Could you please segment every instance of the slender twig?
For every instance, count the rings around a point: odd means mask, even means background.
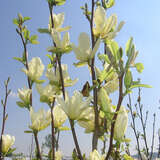
[[[155,124],[156,118],[156,114],[154,112],[153,117],[154,117],[153,124],[153,128],[152,139],[151,152],[150,156],[150,160],[152,160],[153,152],[154,145],[155,131]]]
[[[129,104],[127,105],[129,109],[131,114],[132,122],[131,128],[133,129],[135,136],[137,144],[138,154],[141,160],[142,160],[142,157],[140,149],[139,136],[137,133],[136,129],[135,118],[136,115],[133,114],[132,106],[131,102],[131,98],[130,94],[128,95],[129,99]]]
[[[110,140],[108,152],[106,157],[105,160],[108,160],[112,152],[113,146],[113,142],[114,132],[114,128],[115,124],[118,114],[119,111],[123,100],[123,80],[124,74],[121,74],[121,76],[119,76],[119,97],[117,106],[116,111],[113,117],[111,125],[111,129]]]
[[[40,160],[42,160],[42,156],[41,155],[39,143],[38,138],[38,132],[34,132],[33,135],[34,133],[35,143],[36,141],[37,154],[37,158]]]
[[[144,123],[143,116],[143,111],[142,113],[143,106],[141,104],[141,90],[139,87],[138,98],[138,105],[140,114],[140,118],[143,131],[143,138],[145,145],[147,157],[148,160],[149,154],[149,150],[147,142],[146,131],[146,124]]]
[[[69,119],[71,126],[71,128],[74,140],[77,152],[80,160],[83,160],[83,157],[82,157],[80,149],[76,135],[75,129],[74,126],[74,121],[70,119]]]
[[[8,85],[10,78],[8,78],[6,82],[5,80],[5,98],[4,102],[2,101],[3,108],[3,112],[2,125],[1,133],[0,142],[0,160],[3,160],[2,153],[2,136],[4,133],[5,126],[5,122],[7,117],[6,116],[6,108],[8,97],[11,91],[12,90],[8,90]]]
[[[28,58],[27,45],[25,41],[22,33],[22,29],[20,27],[20,32],[17,28],[16,30],[17,32],[20,36],[23,44],[24,50],[25,62],[25,66],[28,71],[29,69],[28,62]],[[31,81],[30,81],[29,77],[27,77],[28,85],[29,89],[32,89]],[[30,97],[30,103],[31,101],[30,105],[32,106],[32,94]]]
[[[54,103],[55,102],[54,100],[50,108],[51,110],[51,126],[52,140],[52,156],[53,160],[55,159],[55,136],[54,123],[54,117],[53,113]]]

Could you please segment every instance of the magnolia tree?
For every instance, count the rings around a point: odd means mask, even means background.
[[[114,0],[93,0],[88,5],[87,3],[81,8],[85,17],[89,24],[90,30],[90,34],[84,32],[79,34],[78,41],[78,46],[70,41],[69,30],[71,26],[63,26],[64,18],[64,13],[53,13],[54,7],[60,7],[65,4],[65,0],[47,0],[50,14],[48,28],[41,28],[37,30],[41,33],[46,34],[51,38],[52,42],[51,46],[47,48],[50,63],[45,67],[42,61],[39,57],[30,57],[27,50],[28,44],[38,44],[37,35],[31,35],[24,23],[31,18],[20,15],[12,21],[16,26],[16,31],[22,42],[24,48],[22,57],[14,57],[14,59],[20,62],[23,66],[22,71],[26,75],[28,87],[19,89],[18,90],[19,101],[17,103],[18,106],[25,109],[30,113],[31,123],[26,133],[31,133],[34,138],[36,146],[36,159],[44,159],[41,151],[38,137],[38,133],[50,126],[51,128],[51,149],[48,155],[48,159],[58,160],[62,159],[62,152],[59,147],[59,132],[66,130],[71,130],[75,147],[73,154],[73,159],[78,160],[83,160],[87,159],[92,160],[127,159],[132,159],[128,153],[124,150],[122,146],[130,141],[125,136],[128,123],[128,112],[122,104],[123,99],[127,94],[131,93],[133,88],[140,87],[150,87],[147,85],[141,84],[139,80],[134,80],[132,76],[132,69],[135,68],[140,74],[144,68],[142,63],[137,63],[136,60],[138,53],[133,42],[132,36],[126,43],[124,51],[114,39],[123,26],[124,22],[117,23],[117,15],[113,14],[106,17],[106,11],[110,9],[114,4]],[[91,82],[86,82],[81,91],[76,90],[72,93],[67,93],[67,87],[72,87],[76,83],[78,79],[71,79],[68,73],[68,68],[66,64],[62,64],[61,60],[64,54],[68,54],[73,51],[77,60],[74,64],[75,67],[82,67],[87,65],[91,76]],[[85,134],[92,134],[92,145],[90,146],[92,151],[87,158],[81,151],[75,129],[76,124],[85,129]],[[2,131],[0,145],[0,159],[3,159],[9,152],[15,140],[14,136],[6,135]],[[34,111],[34,104],[31,102],[35,95],[32,95],[34,85],[40,96],[40,102],[48,104],[48,112],[42,108],[37,112]],[[118,100],[117,105],[113,105],[109,95],[118,90]],[[98,143],[101,139],[104,145],[102,153],[98,152]],[[103,70],[99,69],[95,62],[97,58],[102,64]],[[46,77],[47,85],[43,85],[44,80],[40,80],[43,73]],[[70,126],[64,128],[63,124],[68,118]],[[100,46],[104,46],[104,50],[100,50]],[[4,110],[4,123],[6,115]]]

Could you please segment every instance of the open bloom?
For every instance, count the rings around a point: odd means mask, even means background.
[[[89,158],[89,160],[104,160],[105,159],[105,155],[100,155],[97,150],[94,150],[94,151],[90,153]]]
[[[79,43],[77,48],[74,44],[72,44],[72,48],[76,56],[76,57],[79,61],[84,63],[85,61],[85,63],[89,62],[89,60],[93,58],[99,47],[100,43],[100,39],[98,39],[92,51],[92,48],[91,50],[90,43],[90,39],[88,35],[89,34],[83,33],[81,33],[79,37]]]
[[[15,140],[15,137],[13,136],[11,136],[7,134],[8,135],[2,135],[2,153],[5,154],[9,151],[10,147],[14,144]]]
[[[56,70],[51,69],[53,68],[48,68],[46,73],[46,77],[49,79],[50,83],[51,84],[56,86],[58,90],[61,86],[61,82],[59,70],[59,65],[58,67],[57,65]],[[74,85],[77,81],[77,79],[73,80],[71,80],[71,78],[69,76],[67,69],[68,68],[66,64],[62,64],[62,71],[64,83],[64,86],[67,87]]]
[[[89,107],[82,113],[81,117],[82,115],[83,119],[79,120],[78,123],[81,127],[85,128],[85,133],[89,133],[93,131],[94,131],[95,127],[94,122],[95,124],[95,116],[93,107]]]
[[[49,84],[44,87],[40,84],[37,84],[36,86],[37,90],[40,95],[40,101],[43,102],[47,103],[48,104],[52,102],[53,102],[53,100],[56,94],[56,88],[52,85]]]
[[[32,125],[28,127],[30,128],[34,131],[37,132],[42,130],[49,126],[51,121],[51,117],[50,110],[46,111],[42,108],[37,112],[34,112],[33,108],[31,106],[30,110],[30,114]]]
[[[68,26],[62,28],[62,26],[64,22],[64,13],[61,13],[57,14],[53,14],[54,25],[54,29],[58,32],[61,32],[69,30],[69,29],[72,27]],[[49,19],[49,26],[48,27],[51,32],[52,27],[51,16]]]
[[[28,107],[30,103],[30,98],[32,91],[31,89],[23,88],[22,89],[18,89],[18,95],[20,99],[21,99],[24,106]]]
[[[28,66],[28,70],[24,68],[22,70],[30,79],[31,80],[38,83],[39,82],[41,81],[39,79],[42,75],[44,70],[44,66],[40,58],[39,57],[36,57],[32,58],[33,59],[29,62]]]
[[[123,141],[124,139],[124,135],[126,131],[128,123],[128,115],[126,110],[125,107],[121,106],[120,110],[117,117],[115,124],[114,133],[114,139],[118,141]]]
[[[99,5],[95,11],[94,18],[94,20],[95,26],[93,30],[95,36],[99,37],[99,36],[104,39],[112,39],[116,36],[117,32],[119,32],[124,24],[123,20],[121,23],[120,21],[120,23],[116,29],[117,21],[117,16],[114,14],[112,15],[108,18],[106,18],[106,14],[104,8],[100,6]]]
[[[66,120],[67,118],[67,116],[63,110],[57,105],[58,106],[55,106],[53,110],[54,120],[54,127],[57,128],[61,127]]]
[[[64,35],[62,40],[61,38],[61,34],[54,29],[52,29],[51,34],[52,38],[56,45],[56,46],[47,47],[49,48],[47,50],[50,52],[57,53],[61,53],[61,54],[65,53],[69,53],[72,49],[71,47],[69,34],[67,31]]]
[[[73,120],[78,120],[82,119],[82,115],[83,113],[88,107],[90,103],[91,99],[91,97],[86,98],[85,102],[83,99],[83,95],[80,92],[76,91],[75,91],[73,96],[70,98],[67,92],[66,93],[65,101],[62,97],[63,96],[58,96],[57,98],[57,102],[59,105],[70,119]]]

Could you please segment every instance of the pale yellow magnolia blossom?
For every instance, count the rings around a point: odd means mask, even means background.
[[[83,112],[87,109],[90,103],[91,99],[91,97],[87,97],[85,101],[83,100],[83,96],[80,92],[76,91],[74,91],[74,95],[70,98],[68,94],[68,92],[66,92],[65,101],[62,96],[57,96],[57,102],[58,104],[66,114],[69,118],[69,119],[74,120],[79,120],[83,118],[82,116]]]
[[[89,158],[89,160],[105,160],[105,155],[100,155],[97,150],[94,150],[94,151],[90,153]]]
[[[58,67],[57,65],[56,70],[52,69],[53,68],[48,68],[46,74],[46,76],[49,80],[51,84],[57,86],[57,87],[61,87],[61,80],[59,70],[59,65]],[[67,69],[68,69],[67,65],[65,64],[60,65],[62,66],[62,70],[64,85],[66,87],[72,86],[76,83],[78,79],[72,80],[71,79],[69,76]]]
[[[119,110],[118,115],[115,123],[114,132],[114,139],[118,141],[122,141],[124,140],[124,136],[127,129],[128,123],[128,115],[127,111],[124,106],[121,106],[120,111]]]
[[[85,133],[89,133],[94,131],[95,127],[94,122],[95,124],[95,119],[94,108],[93,107],[89,107],[82,113],[81,117],[83,117],[82,120],[78,120],[78,124],[82,127],[85,128]]]
[[[54,127],[57,128],[61,127],[63,125],[67,118],[67,116],[63,110],[57,105],[56,105],[53,110],[54,123]]]
[[[56,94],[56,90],[57,90],[55,86],[49,84],[44,87],[40,84],[36,84],[36,86],[37,90],[40,95],[40,100],[41,102],[52,103],[54,98]]]
[[[55,42],[57,48],[65,49],[69,44],[70,46],[70,39],[69,34],[67,31],[64,35],[62,40],[61,38],[61,34],[55,30],[53,29],[51,33],[53,41]]]
[[[45,67],[44,66],[40,58],[39,57],[36,57],[32,58],[33,59],[29,62],[28,66],[28,70],[24,68],[22,70],[30,79],[31,80],[35,82],[38,82],[43,73]]]
[[[89,62],[89,60],[93,58],[99,47],[100,43],[100,39],[98,39],[93,49],[92,50],[90,46],[91,42],[90,44],[90,39],[88,35],[88,34],[83,32],[83,33],[80,34],[79,39],[79,43],[77,48],[74,44],[72,44],[72,48],[75,54],[77,59],[81,62]]]
[[[119,85],[119,81],[117,75],[115,75],[112,80],[108,81],[106,81],[106,85],[105,83],[104,87],[108,94],[110,94],[116,91],[117,89],[118,91]]]
[[[106,18],[106,14],[105,10],[102,6],[98,6],[95,11],[94,18],[95,27],[93,29],[94,35],[98,37],[100,36],[103,39],[107,39],[111,40],[112,39],[116,36],[117,32],[119,32],[124,24],[123,20],[122,23],[121,21],[117,28],[115,28],[117,24],[117,16],[114,14],[113,14],[108,18]]]
[[[57,14],[53,14],[54,28],[57,32],[61,32],[69,30],[71,27],[70,26],[62,27],[62,26],[64,22],[64,13],[61,13]],[[52,29],[52,27],[51,16],[49,19],[49,25],[48,26],[50,32]]]
[[[112,104],[111,103],[111,99],[109,97],[107,92],[104,88],[103,86],[99,91],[98,94],[98,103],[102,108],[102,110],[106,113],[112,113],[113,111]]]
[[[5,154],[9,151],[10,147],[14,144],[15,140],[15,137],[13,136],[11,136],[7,134],[8,135],[2,135],[2,153]]]
[[[55,160],[62,160],[62,155],[61,151],[56,151],[55,154]]]
[[[46,111],[42,108],[37,112],[34,112],[33,108],[31,106],[30,110],[30,114],[32,125],[28,127],[30,128],[35,132],[37,132],[43,130],[49,126],[51,122],[51,115],[50,110]]]
[[[61,34],[54,29],[52,29],[51,34],[52,38],[55,43],[55,46],[48,47],[47,50],[50,52],[61,54],[65,53],[69,53],[72,49],[71,47],[69,34],[67,31],[64,35],[62,40],[61,38]]]
[[[30,96],[32,92],[32,90],[27,88],[21,88],[23,89],[18,89],[18,96],[22,101],[25,105],[29,105],[30,103]]]

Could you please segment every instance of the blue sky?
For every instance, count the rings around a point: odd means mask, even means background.
[[[142,62],[145,68],[143,73],[139,75],[135,73],[134,76],[143,79],[141,81],[154,87],[150,89],[144,89],[142,94],[143,98],[142,100],[146,109],[150,111],[149,124],[149,128],[152,126],[152,118],[153,112],[157,112],[157,121],[159,121],[159,112],[158,108],[159,104],[158,102],[160,95],[159,93],[160,89],[160,78],[159,74],[160,62],[159,64],[160,56],[159,50],[160,36],[160,17],[159,19],[160,12],[159,8],[160,4],[160,0],[140,0],[142,1],[136,0],[132,1],[126,0],[116,0],[116,5],[107,12],[107,16],[113,13],[117,13],[119,21],[123,20],[126,22],[123,28],[116,38],[117,42],[123,47],[130,36],[133,36],[136,47],[139,51],[139,55],[136,62]],[[42,58],[42,60],[45,65],[49,62],[47,57],[45,56],[47,53],[46,48],[51,45],[51,39],[46,35],[40,34],[36,31],[39,27],[44,28],[48,26],[49,13],[47,4],[45,0],[29,0],[25,1],[19,0],[10,1],[10,0],[1,1],[0,10],[0,50],[1,54],[0,63],[0,95],[2,99],[4,96],[4,91],[3,82],[9,75],[11,78],[10,87],[15,94],[18,88],[21,88],[27,85],[25,76],[21,71],[22,65],[14,60],[13,57],[21,56],[23,51],[22,44],[15,30],[15,27],[12,22],[19,12],[24,16],[28,16],[32,18],[26,25],[31,32],[31,34],[38,34],[39,45],[28,46],[29,58],[38,56]],[[31,141],[31,136],[24,133],[24,130],[28,129],[29,121],[29,115],[27,111],[17,107],[15,103],[17,99],[14,95],[9,97],[7,109],[9,116],[7,121],[5,133],[8,133],[16,136],[16,141],[15,145],[19,151],[23,151],[28,152],[28,146]],[[89,25],[80,8],[88,0],[68,0],[64,6],[58,7],[54,10],[56,13],[65,12],[65,21],[64,25],[70,25],[73,27],[70,31],[71,42],[77,43],[78,35],[82,32],[89,32]],[[72,65],[76,60],[74,54],[71,53],[63,57],[63,63],[67,63],[69,66],[69,73],[73,79],[79,76],[79,81],[74,88],[68,90],[72,92],[76,88],[80,90],[85,82],[84,77],[89,77],[88,67],[76,68]],[[70,154],[73,143],[71,133],[67,132],[66,134],[62,133],[61,148],[65,154]],[[80,144],[84,151],[89,150],[89,141],[92,136],[85,136],[80,128],[77,128],[80,140]],[[48,107],[38,102],[39,97],[36,93],[33,102],[36,110],[41,107],[48,109]],[[50,131],[49,127],[48,129],[40,133],[40,139],[42,140],[44,136]],[[156,130],[160,127],[158,123]],[[147,133],[150,135],[150,128]],[[1,109],[0,111],[0,119],[1,117]],[[130,135],[129,131],[128,135]]]

